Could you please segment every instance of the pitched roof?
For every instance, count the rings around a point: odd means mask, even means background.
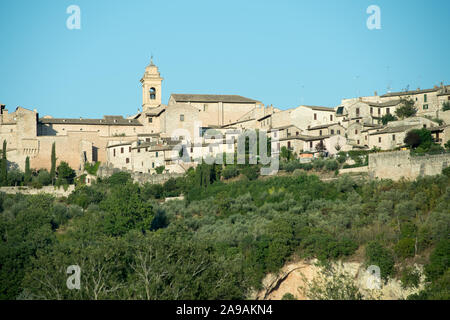
[[[310,141],[314,141],[326,139],[330,137],[330,135],[316,136],[297,135],[294,136],[284,137],[274,141],[278,141],[295,140]]]
[[[143,126],[138,120],[134,119],[125,119],[121,116],[104,116],[104,119],[93,119],[75,118],[77,119],[71,118],[39,118],[39,122],[43,124],[75,124],[96,125],[110,125],[133,126]]]
[[[410,129],[417,128],[417,125],[401,125],[403,126],[388,127],[372,133],[370,133],[370,135],[374,135],[391,133],[404,132]]]
[[[323,129],[328,128],[332,126],[336,126],[334,125],[342,126],[338,123],[331,123],[333,124],[328,124],[320,125],[313,127],[308,128],[307,130],[312,130]]]
[[[367,101],[369,102],[364,102],[366,103],[370,106],[382,108],[383,107],[390,107],[398,105],[401,101],[402,100],[398,99],[396,100],[392,100],[384,102],[379,103],[373,102]]]
[[[382,97],[387,97],[402,96],[418,94],[426,93],[435,92],[439,90],[439,88],[435,88],[431,89],[427,89],[410,91],[396,92],[388,93],[381,96]]]
[[[321,106],[313,106],[303,105],[302,107],[310,108],[310,109],[318,111],[322,111],[333,112],[333,113],[335,112],[334,108],[325,107]]]
[[[221,95],[199,94],[171,94],[175,101],[180,102],[215,102],[236,103],[260,103],[260,101],[255,100],[237,95]]]

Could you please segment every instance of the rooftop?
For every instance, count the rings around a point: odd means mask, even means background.
[[[134,126],[143,126],[138,120],[134,119],[125,119],[121,116],[104,116],[104,119],[95,119],[73,118],[50,118],[46,117],[38,119],[41,124],[75,124],[96,125],[111,125]]]
[[[237,95],[221,95],[199,94],[171,94],[175,101],[180,102],[215,102],[236,103],[260,103],[260,101],[255,100]]]

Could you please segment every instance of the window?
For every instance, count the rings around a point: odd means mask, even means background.
[[[299,134],[298,130],[296,133],[296,136],[300,135]]]
[[[121,147],[121,153],[124,153],[124,149],[125,148]]]
[[[288,141],[288,149],[292,148],[291,147],[291,143],[292,142]]]
[[[156,167],[155,166],[154,162],[152,162],[152,168]]]
[[[206,112],[207,108],[207,106],[209,105],[205,104],[203,106],[203,111]]]
[[[153,118],[151,117],[149,117],[148,120],[149,123],[152,123],[153,122]]]
[[[330,115],[330,121],[333,121],[333,115]]]
[[[280,143],[277,143],[277,150],[280,151]]]
[[[373,107],[370,108],[370,113],[373,114]]]
[[[334,131],[335,130],[331,129],[331,135],[335,134],[334,133]]]
[[[117,156],[116,155],[116,151],[117,150],[113,149],[113,157]]]
[[[356,123],[360,123],[360,120],[356,120]]]
[[[139,154],[141,150],[140,149],[139,147],[137,150],[137,151]]]
[[[180,121],[184,121],[184,114],[181,114],[180,117]]]
[[[129,158],[126,158],[126,162],[128,165],[129,162]]]
[[[322,136],[322,130],[320,130],[319,133],[320,136]]]
[[[155,100],[156,98],[156,90],[153,86],[151,89],[150,87],[150,98],[151,100]]]
[[[390,114],[390,108],[386,108],[386,114]]]
[[[394,133],[392,136],[392,140],[395,141],[396,139],[396,137]]]
[[[360,113],[360,108],[356,108],[356,117],[359,117]]]
[[[190,150],[191,153],[193,153],[193,147],[191,147]]]
[[[357,140],[357,144],[359,145],[360,144],[360,140]]]
[[[378,140],[379,143],[381,143],[381,137],[379,137]]]
[[[424,94],[424,102],[427,102],[427,94]]]
[[[275,130],[274,134],[274,138],[277,138],[277,132]]]
[[[146,138],[146,142],[150,142],[150,138]]]
[[[423,110],[428,110],[428,104],[424,104],[423,106]]]
[[[313,142],[311,140],[310,145],[311,150],[313,147]]]
[[[156,152],[156,157],[158,157],[158,152]]]
[[[366,135],[365,138],[366,142],[368,138]]]
[[[317,120],[317,115],[318,114],[314,113],[314,120]]]
[[[131,152],[131,145],[129,148],[129,152]]]
[[[378,115],[381,115],[381,110],[382,109],[378,108]]]
[[[358,134],[358,130],[355,130],[355,134]]]

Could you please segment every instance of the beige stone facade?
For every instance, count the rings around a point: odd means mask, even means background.
[[[272,140],[272,150],[276,155],[284,145],[298,155],[303,152],[315,152],[318,143],[324,143],[330,155],[337,153],[336,144],[342,150],[378,147],[386,151],[401,146],[408,130],[425,127],[431,130],[436,141],[444,145],[450,138],[450,111],[442,112],[442,105],[450,100],[450,86],[442,86],[429,89],[345,99],[336,108],[304,105],[284,110],[265,105],[260,101],[236,95],[186,94],[172,94],[166,106],[162,101],[162,78],[157,66],[151,61],[146,68],[141,80],[142,90],[142,110],[130,117],[114,116],[105,116],[101,119],[39,117],[38,111],[20,107],[10,112],[0,103],[0,140],[7,140],[7,155],[10,166],[24,170],[25,160],[29,156],[32,169],[50,168],[50,157],[53,143],[55,144],[58,161],[67,161],[72,168],[82,171],[85,162],[101,161],[117,168],[153,175],[156,168],[164,166],[166,171],[183,172],[189,165],[177,159],[181,147],[188,162],[211,156],[236,152],[238,136],[247,130],[267,131]],[[380,119],[387,114],[395,114],[402,98],[412,98],[419,110],[418,117],[390,123],[384,127]],[[222,135],[213,139],[203,136],[207,130],[213,130]],[[440,117],[444,122],[443,126],[422,116]]]

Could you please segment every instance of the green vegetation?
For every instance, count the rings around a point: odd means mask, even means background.
[[[442,111],[449,111],[450,109],[450,102],[448,101],[443,103]]]
[[[32,196],[0,194],[0,299],[244,299],[252,289],[260,289],[263,277],[270,272],[276,272],[292,257],[317,258],[324,263],[352,256],[361,247],[366,265],[378,264],[383,278],[398,277],[404,280],[405,286],[414,286],[418,276],[408,268],[408,260],[419,258],[427,262],[425,271],[428,283],[423,291],[409,298],[449,299],[449,278],[450,177],[443,175],[421,178],[415,181],[363,181],[344,176],[330,182],[324,182],[314,175],[309,175],[302,171],[295,175],[255,179],[259,166],[223,166],[203,164],[188,171],[185,177],[169,180],[160,185],[134,184],[129,173],[119,172],[106,179],[99,178],[91,186],[79,185],[68,198],[57,199],[44,195]],[[313,285],[308,292],[312,296],[324,298],[361,299],[346,275],[328,278],[322,287]],[[65,284],[67,279],[66,268],[75,263],[81,267],[81,290],[68,290]],[[57,179],[68,181],[74,172],[62,161],[57,171]],[[333,170],[338,162],[334,160],[321,160],[320,164],[307,164],[323,170]],[[237,170],[247,177],[235,182],[222,182],[221,177],[236,175]],[[186,200],[162,201],[167,197],[182,195]],[[40,177],[50,179],[48,171],[40,171],[33,179]],[[352,153],[353,157],[365,157],[359,153]]]
[[[162,174],[164,171],[165,170],[165,166],[159,166],[155,168],[156,173],[158,174]]]
[[[28,156],[26,158],[25,168],[24,181],[25,184],[29,184],[30,183],[32,178],[32,174],[30,166],[30,160]]]
[[[385,125],[389,122],[393,121],[397,121],[399,119],[390,113],[387,114],[383,115],[381,119],[383,125]]]
[[[409,98],[407,99],[402,98],[400,103],[401,105],[396,111],[396,116],[401,119],[412,117],[414,117],[418,111],[413,100]]]
[[[84,168],[88,174],[93,175],[95,176],[97,173],[99,167],[101,163],[98,161],[92,164],[87,162],[84,167]]]
[[[7,148],[7,143],[4,139],[2,153],[2,157],[0,165],[0,185],[4,186],[9,184],[8,183],[7,162],[7,154],[6,156]]]
[[[56,156],[55,143],[52,144],[51,159],[51,168],[50,173],[51,183],[53,184],[55,183],[56,173]]]
[[[411,148],[414,154],[435,153],[439,153],[444,152],[444,148],[440,145],[434,142],[430,131],[425,128],[420,129],[415,129],[408,132],[404,140],[404,143]]]

